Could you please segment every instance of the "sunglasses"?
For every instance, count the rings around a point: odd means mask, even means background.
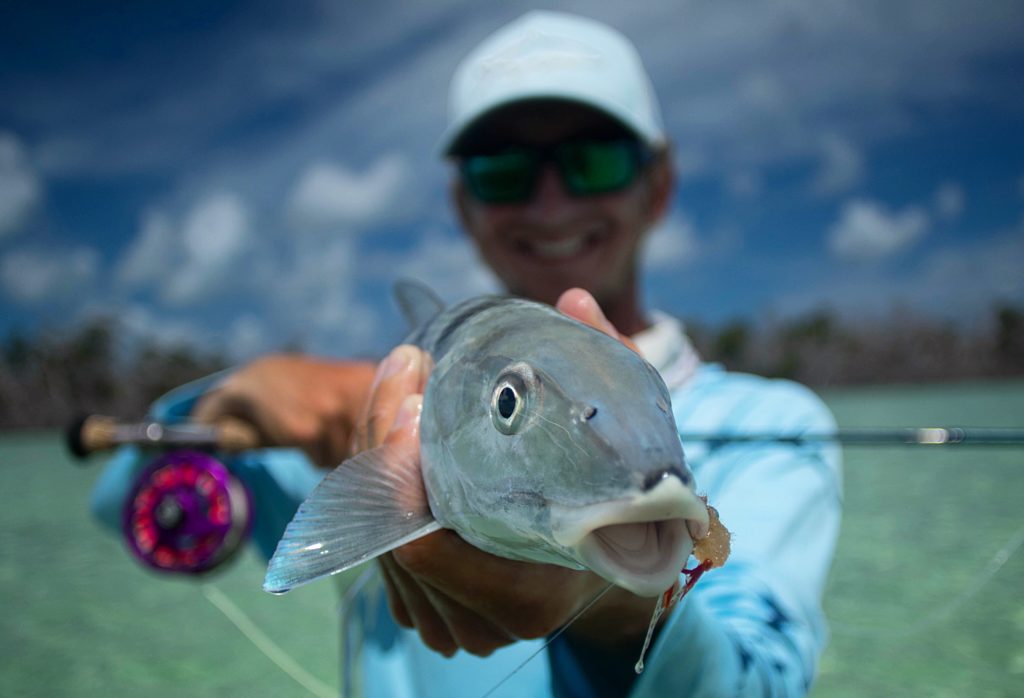
[[[629,186],[652,158],[650,150],[635,140],[614,140],[616,141],[565,142],[546,147],[514,146],[495,154],[466,156],[460,163],[460,171],[467,188],[476,199],[487,204],[525,203],[532,197],[544,163],[553,162],[567,191],[574,197],[593,196],[617,191]]]

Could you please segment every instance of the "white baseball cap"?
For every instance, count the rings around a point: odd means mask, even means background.
[[[495,32],[468,54],[458,66],[451,80],[448,109],[449,123],[441,142],[441,152],[447,156],[457,152],[462,138],[481,118],[499,108],[524,100],[545,99],[567,100],[592,107],[609,115],[627,127],[649,146],[656,147],[666,142],[660,110],[652,85],[635,48],[627,38],[612,28],[591,19],[559,12],[532,11]]]

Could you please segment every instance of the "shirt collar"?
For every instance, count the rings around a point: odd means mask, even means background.
[[[701,362],[699,355],[685,334],[682,324],[677,319],[659,311],[652,311],[651,316],[652,322],[650,326],[632,337],[643,357],[652,364],[662,377],[670,390],[675,390],[686,384],[695,373]]]

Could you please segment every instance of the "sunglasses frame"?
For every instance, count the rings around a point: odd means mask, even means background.
[[[545,146],[517,145],[493,153],[463,156],[457,165],[463,181],[474,198],[485,204],[521,204],[532,200],[543,168],[546,164],[553,164],[566,191],[573,197],[582,198],[604,195],[625,189],[635,181],[655,156],[650,148],[636,139],[617,139],[613,140],[579,140],[559,142]],[[571,161],[580,148],[590,146],[611,146],[617,148],[625,147],[632,167],[628,174],[609,186],[588,186],[579,179],[579,173],[572,170]],[[503,196],[492,195],[481,188],[473,166],[483,161],[517,155],[526,155],[521,185]]]

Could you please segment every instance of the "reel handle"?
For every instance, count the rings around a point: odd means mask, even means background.
[[[159,422],[120,423],[115,418],[99,415],[89,415],[74,421],[66,430],[66,441],[69,451],[79,459],[84,459],[91,454],[112,449],[122,445],[141,445],[153,447],[191,447],[236,452],[258,448],[262,445],[259,434],[251,424],[237,418],[225,417],[212,424],[187,423],[177,424],[163,424]]]

